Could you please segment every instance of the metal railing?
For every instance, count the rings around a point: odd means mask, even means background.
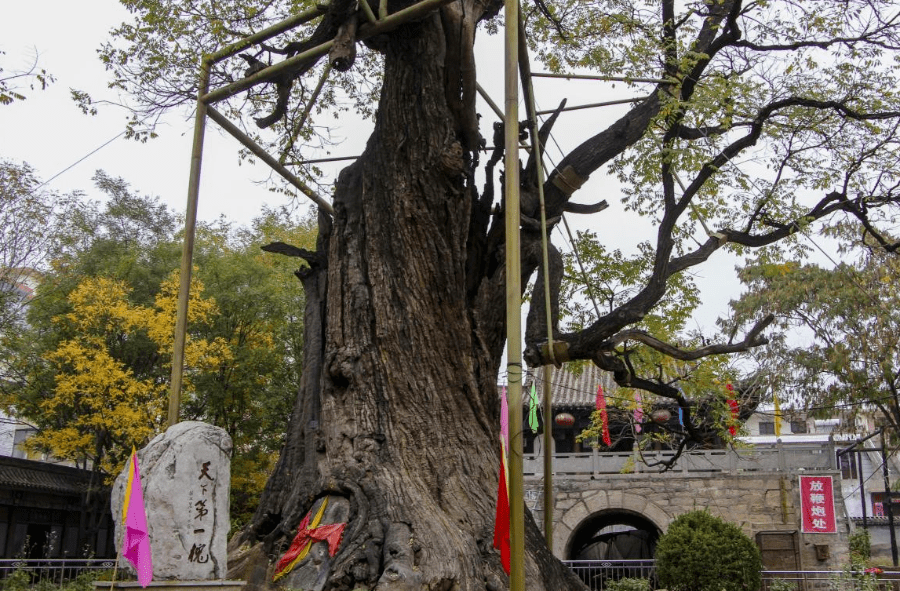
[[[92,571],[96,572],[113,570],[115,565],[115,558],[106,559],[0,559],[0,581],[16,571],[24,572],[28,574],[32,582],[44,580],[61,584],[74,579],[81,573]]]
[[[683,453],[669,475],[722,473],[783,472],[798,469],[832,471],[838,469],[836,462],[836,448],[833,441],[825,444],[757,445],[750,449],[697,450]],[[621,474],[658,474],[658,468],[646,468],[636,452],[624,452],[602,453],[596,450],[579,453],[558,453],[553,456],[553,469],[555,474],[578,476],[593,476]],[[524,475],[541,475],[543,471],[543,456],[539,454],[527,454],[524,458]],[[669,459],[674,455],[675,451],[645,451],[642,455],[645,461],[652,463]]]
[[[873,589],[880,591],[900,591],[900,571],[886,571],[871,573],[860,571],[773,571],[761,571],[761,591],[861,591],[869,591]],[[653,590],[658,588],[654,559],[647,560],[578,560],[562,561],[593,591],[606,591],[612,582],[625,578],[640,578],[649,579]]]
[[[608,588],[610,582],[625,578],[639,578],[650,579],[652,587],[655,581],[655,560],[649,559],[647,560],[576,560],[562,561],[593,591],[603,591]]]
[[[862,571],[762,571],[762,591],[774,591],[778,589],[789,589],[799,591],[869,591],[874,588],[880,591],[900,591],[900,572],[886,571],[868,574]]]

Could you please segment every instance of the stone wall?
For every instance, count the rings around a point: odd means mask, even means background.
[[[555,502],[553,553],[562,559],[568,559],[573,532],[589,517],[605,511],[618,511],[640,515],[651,522],[664,534],[674,517],[691,510],[703,509],[741,527],[754,540],[759,532],[801,532],[799,484],[797,476],[778,472],[762,473],[756,472],[748,474],[681,475],[674,473],[609,475],[597,480],[567,476],[557,477],[554,482]],[[816,473],[832,475],[835,486],[834,497],[838,528],[838,534],[799,534],[799,567],[805,570],[841,569],[848,561],[848,545],[849,525],[840,493],[840,473]],[[541,477],[526,478],[526,502],[539,526],[543,525],[543,486]]]

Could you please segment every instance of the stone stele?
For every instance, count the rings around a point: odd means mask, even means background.
[[[225,579],[227,567],[227,535],[230,525],[229,509],[231,438],[223,429],[202,422],[186,421],[175,425],[156,437],[137,453],[147,517],[153,565],[153,580],[192,581]],[[116,478],[111,497],[112,512],[116,527],[117,547],[121,549],[123,532],[122,505],[128,472],[124,471]],[[130,568],[130,563],[121,558],[120,568]]]

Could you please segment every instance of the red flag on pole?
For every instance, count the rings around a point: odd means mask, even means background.
[[[493,546],[500,550],[502,564],[505,571],[509,576],[511,568],[510,510],[507,480],[506,448],[501,444],[501,463],[499,479]]]
[[[605,399],[602,387],[602,385],[598,385],[598,388],[596,398],[596,409],[600,411],[602,437],[602,441],[607,447],[611,447],[611,440],[608,423],[608,416]]]
[[[731,414],[731,423],[728,430],[731,436],[733,437],[737,435],[737,424],[739,413],[739,405],[737,401],[729,397],[726,402],[730,408]],[[725,386],[731,396],[735,395],[733,387],[730,383]]]

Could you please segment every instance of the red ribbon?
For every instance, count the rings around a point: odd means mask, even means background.
[[[274,575],[277,575],[294,561],[307,544],[323,541],[328,541],[329,556],[334,557],[340,544],[346,523],[324,525],[312,529],[308,528],[311,512],[310,510],[298,526],[298,532],[285,555],[281,558],[276,566]]]
[[[611,445],[611,440],[608,423],[608,416],[605,398],[603,392],[602,385],[598,385],[598,388],[596,398],[596,409],[600,411],[602,438],[603,443],[609,448]]]
[[[731,410],[731,420],[732,424],[729,428],[729,432],[733,438],[737,434],[737,428],[736,424],[738,420],[739,412],[739,403],[735,400],[730,398],[726,401]],[[733,395],[734,391],[733,387],[730,383],[725,386],[729,393]]]

